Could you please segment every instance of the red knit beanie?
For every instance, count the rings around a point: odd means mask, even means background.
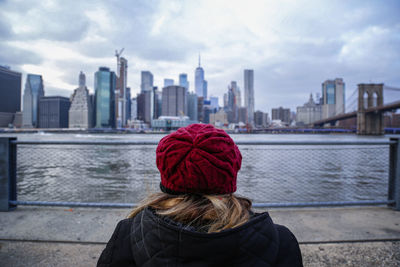
[[[186,127],[181,128],[161,139],[156,150],[156,163],[161,175],[161,182],[160,186],[162,191],[167,193],[174,194],[196,193],[203,194],[226,194],[236,192],[236,186],[237,172],[240,170],[242,157],[238,148],[229,135],[224,131],[207,124],[193,124]]]

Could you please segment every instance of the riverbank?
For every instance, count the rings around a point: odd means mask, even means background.
[[[0,266],[93,266],[113,231],[117,222],[125,217],[130,209],[68,208],[31,207],[19,207],[13,212],[2,212],[0,218]],[[274,209],[268,210],[275,223],[286,225],[296,236],[301,246],[305,266],[400,266],[400,213],[385,207],[354,207],[352,208],[314,208],[292,209]]]

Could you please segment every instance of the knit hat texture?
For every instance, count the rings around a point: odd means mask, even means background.
[[[229,135],[223,130],[217,129],[208,124],[194,124],[181,128],[161,139],[156,150],[156,163],[161,175],[161,182],[160,186],[162,191],[167,193],[174,194],[196,193],[199,194],[226,194],[235,192],[236,188],[237,172],[240,170],[242,157],[238,148]]]

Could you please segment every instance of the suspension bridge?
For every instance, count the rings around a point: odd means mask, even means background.
[[[357,134],[366,135],[379,135],[384,133],[384,118],[383,116],[385,112],[394,112],[400,108],[400,94],[391,97],[384,102],[384,93],[393,92],[400,93],[400,89],[382,84],[358,84],[358,88],[356,88],[346,100],[347,106],[337,107],[335,114],[336,115],[313,122],[310,126],[315,127],[322,127],[327,124],[333,126],[339,121],[355,118],[357,119]]]

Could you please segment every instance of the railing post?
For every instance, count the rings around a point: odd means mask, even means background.
[[[10,204],[10,201],[17,201],[16,182],[16,145],[11,143],[12,140],[16,140],[16,138],[1,137],[0,140],[0,211],[9,211],[16,208],[16,206]]]
[[[398,138],[390,138],[390,142],[391,141],[397,142],[395,144],[391,144],[390,146],[389,169],[389,175],[388,196],[388,200],[391,201],[395,201],[393,202],[395,203],[390,205],[393,206],[395,210],[400,211],[400,139]]]

